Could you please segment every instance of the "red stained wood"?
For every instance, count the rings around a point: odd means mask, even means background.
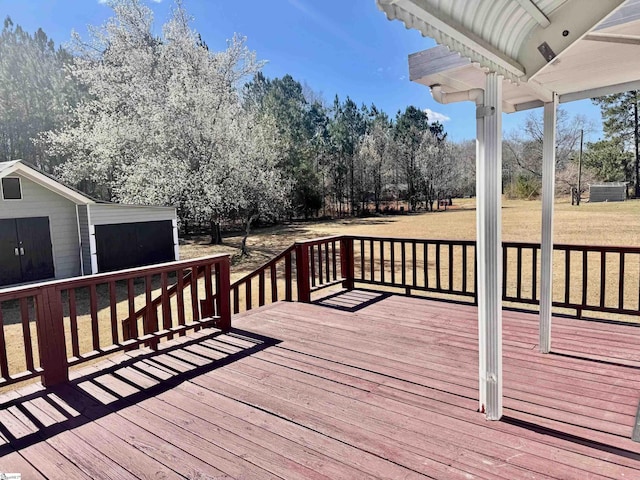
[[[110,315],[112,338],[112,343],[117,345],[118,341],[118,327],[117,323],[118,321],[117,317],[116,302],[116,283],[113,281],[108,284],[109,291],[110,307]]]
[[[96,284],[92,283],[89,287],[90,305],[91,327],[92,334],[93,350],[97,351],[100,350],[100,345],[99,328],[97,312],[97,297]]]
[[[308,246],[304,244],[296,244],[296,267],[297,277],[298,297],[298,301],[307,303],[310,302],[310,291],[311,287],[310,274],[310,255]]]
[[[34,367],[32,343],[30,325],[29,310],[28,308],[27,297],[20,298],[20,311],[23,335],[25,351],[26,367],[28,371],[33,371]]]
[[[488,422],[477,411],[477,344],[475,307],[353,290],[330,300],[335,304],[354,307],[366,302],[367,306],[353,312],[312,304],[280,302],[234,317],[234,329],[219,335],[208,335],[206,330],[161,344],[159,353],[132,352],[80,373],[81,382],[61,389],[58,401],[80,411],[65,430],[65,417],[35,391],[9,408],[0,409],[0,420],[8,432],[18,436],[59,424],[60,433],[27,446],[18,453],[49,478],[102,477],[101,471],[108,468],[112,477],[153,477],[152,473],[188,476],[194,474],[239,478],[356,478],[527,479],[640,478],[640,445],[630,440],[640,383],[636,370],[612,361],[605,363],[585,358],[589,354],[605,361],[607,351],[640,365],[640,338],[633,327],[554,318],[554,345],[572,352],[573,357],[537,354],[537,315],[504,311],[504,373],[505,413],[512,421]],[[81,376],[89,374],[98,375],[92,382]],[[264,344],[266,336],[277,341],[272,345]]]
[[[2,307],[0,303],[0,375],[5,379],[9,379],[9,372],[7,356],[6,351],[6,346],[4,330],[3,316],[2,311]]]
[[[72,353],[74,357],[80,357],[79,346],[77,315],[77,310],[75,289],[71,287],[68,291],[69,308],[70,326],[70,330],[72,346]]]
[[[36,301],[37,317],[36,325],[38,334],[38,343],[40,355],[40,364],[44,371],[42,381],[45,386],[51,386],[68,381],[68,369],[66,347],[64,335],[64,325],[61,294],[54,286],[43,289],[41,294]]]

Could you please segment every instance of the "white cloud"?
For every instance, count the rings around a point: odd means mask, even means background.
[[[446,115],[442,113],[436,112],[428,108],[424,109],[424,111],[428,116],[429,120],[433,122],[437,121],[443,123],[451,120],[451,118]]]
[[[399,77],[400,82],[401,81],[403,81],[407,78],[403,75]]]

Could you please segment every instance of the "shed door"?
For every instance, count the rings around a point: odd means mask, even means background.
[[[18,242],[15,219],[0,220],[0,286],[13,284],[22,282],[22,276],[20,264],[20,260]]]
[[[54,268],[52,250],[48,217],[36,217],[32,218],[21,218],[16,220],[17,234],[20,246],[20,259],[23,282],[34,281],[54,277]]]
[[[28,218],[8,219],[0,220],[0,285],[4,285],[41,280],[54,277],[54,266],[48,216]]]
[[[95,230],[98,270],[100,272],[113,271],[171,261],[175,260],[173,233],[173,223],[169,220],[165,221],[144,222],[101,225],[96,225]]]

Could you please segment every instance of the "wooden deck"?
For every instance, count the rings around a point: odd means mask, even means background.
[[[640,394],[640,330],[634,327],[556,318],[553,327],[554,354],[537,354],[537,316],[512,312],[504,313],[504,370],[505,418],[498,422],[488,422],[477,410],[477,367],[476,311],[474,307],[356,290],[315,304],[277,303],[234,318],[233,331],[225,335],[203,331],[161,345],[159,353],[142,350],[75,372],[72,384],[45,390],[39,384],[5,395],[0,413],[0,472],[22,472],[22,478],[234,478],[357,479],[361,478],[530,479],[640,478],[640,444],[631,440]]]

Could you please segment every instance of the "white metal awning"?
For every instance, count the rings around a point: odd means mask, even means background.
[[[553,92],[558,93],[560,103],[640,88],[640,0],[463,0],[376,0],[389,19],[399,19],[409,28],[414,28],[435,39],[441,45],[409,56],[410,80],[429,86],[440,84],[444,93],[452,93],[484,87],[485,72],[496,72],[504,77],[503,96],[503,111],[510,112],[538,107],[552,99]]]

